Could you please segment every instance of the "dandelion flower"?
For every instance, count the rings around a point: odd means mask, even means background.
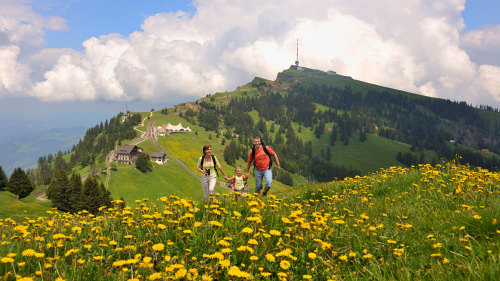
[[[1,262],[4,263],[13,263],[14,261],[14,259],[9,257],[5,257],[1,259]]]
[[[282,260],[280,263],[280,267],[285,270],[287,270],[291,266],[290,262],[286,260]]]
[[[36,252],[32,249],[27,249],[22,252],[22,256],[35,256]]]
[[[276,260],[274,256],[272,254],[268,253],[269,254],[265,254],[267,255],[265,256],[268,261],[270,262],[274,262]]]
[[[156,244],[152,246],[153,250],[158,251],[162,251],[165,247],[165,245],[161,243],[157,244]]]
[[[271,230],[270,229],[269,234],[276,236],[280,236],[281,234],[281,232],[276,230]]]
[[[253,229],[246,227],[242,229],[242,232],[245,233],[253,233]]]
[[[222,268],[226,268],[230,266],[230,260],[226,259],[219,261],[219,265],[220,264]]]
[[[317,256],[315,253],[311,252],[309,254],[308,252],[308,257],[311,259],[315,259]]]

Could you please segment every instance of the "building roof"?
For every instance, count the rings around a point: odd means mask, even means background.
[[[178,132],[182,130],[183,131],[188,131],[188,132],[192,130],[188,127],[184,128],[180,122],[179,124],[174,126],[169,123],[168,124],[166,127],[166,129],[174,132]]]
[[[124,145],[117,150],[117,154],[131,154],[131,152],[135,149],[137,149],[135,145]]]
[[[166,154],[167,153],[161,152],[153,152],[149,155],[152,157],[164,157]]]

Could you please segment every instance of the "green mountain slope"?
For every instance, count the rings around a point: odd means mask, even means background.
[[[408,166],[420,163],[436,163],[442,159],[459,159],[464,163],[494,169],[499,166],[500,128],[500,113],[495,109],[480,109],[471,107],[464,103],[426,97],[367,83],[333,73],[292,66],[278,74],[275,81],[257,78],[231,92],[215,93],[191,103],[187,103],[153,112],[151,118],[147,112],[130,114],[131,118],[125,119],[123,114],[88,131],[84,140],[69,154],[62,157],[67,164],[60,167],[79,172],[88,172],[91,164],[104,168],[103,160],[111,148],[131,142],[144,132],[148,123],[155,127],[163,125],[180,123],[191,128],[193,133],[174,134],[158,138],[158,144],[190,170],[196,172],[196,161],[201,155],[201,146],[212,143],[214,154],[219,157],[226,173],[231,176],[236,166],[246,167],[246,158],[254,135],[260,135],[278,153],[283,170],[275,176],[273,191],[285,190],[291,186],[298,186],[313,181],[327,181],[348,176],[363,175],[392,166]],[[201,194],[198,178],[190,175],[174,161],[169,160],[164,166],[155,165],[152,172],[141,173],[133,167],[117,165],[111,172],[109,182],[103,174],[98,178],[107,184],[114,198],[123,197],[128,202],[139,197],[157,198],[168,194],[195,198]],[[161,150],[152,143],[144,142],[138,145],[148,153]],[[218,192],[225,192],[224,187],[218,186]],[[489,153],[478,150],[488,149]],[[144,119],[144,125],[138,125]],[[48,164],[53,168],[58,165]]]

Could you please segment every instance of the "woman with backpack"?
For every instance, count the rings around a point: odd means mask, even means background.
[[[203,193],[204,199],[208,201],[210,196],[215,193],[215,187],[219,169],[223,174],[225,180],[229,180],[224,171],[220,165],[218,159],[210,153],[212,152],[211,145],[204,145],[203,148],[203,155],[198,159],[197,168],[198,171],[201,172],[201,182]]]

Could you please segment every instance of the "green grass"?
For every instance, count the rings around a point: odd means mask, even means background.
[[[188,174],[178,165],[171,160],[164,164],[160,165],[153,162],[153,172],[141,173],[135,166],[117,165],[117,170],[111,172],[111,176],[109,185],[109,189],[113,198],[124,198],[126,203],[130,205],[135,205],[134,201],[144,198],[156,199],[165,196],[174,195],[189,198],[197,198],[202,196],[202,191],[200,183],[195,178]]]
[[[340,181],[310,185],[275,193],[267,198],[247,196],[236,201],[232,196],[216,196],[210,203],[172,196],[148,198],[131,207],[111,206],[96,216],[84,213],[73,215],[54,213],[32,220],[25,220],[15,223],[9,220],[0,220],[2,235],[0,242],[0,275],[8,280],[40,274],[35,280],[53,280],[55,276],[68,280],[127,280],[141,276],[141,280],[179,279],[192,280],[194,275],[215,280],[284,280],[279,276],[286,276],[288,280],[497,280],[500,275],[500,175],[481,169],[475,169],[450,163],[444,163],[434,166],[422,165],[413,170],[394,166],[365,177],[350,178]]]
[[[49,201],[44,202],[36,199],[36,196],[46,188],[44,187],[39,187],[32,192],[28,197],[19,200],[17,195],[15,195],[5,190],[0,192],[0,205],[2,206],[0,209],[0,218],[10,218],[19,221],[27,217],[32,218],[46,215],[46,211],[51,210],[51,202]]]

